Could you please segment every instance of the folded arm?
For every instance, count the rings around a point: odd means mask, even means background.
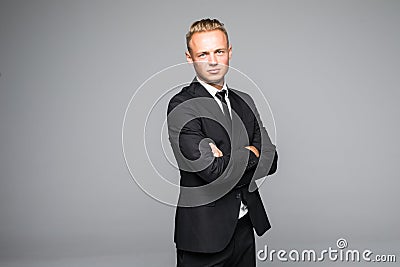
[[[217,179],[223,175],[232,158],[238,164],[231,163],[232,168],[237,168],[240,164],[238,163],[246,162],[245,171],[254,167],[254,162],[252,163],[248,160],[250,151],[244,147],[238,148],[232,147],[232,150],[228,153],[222,154],[221,150],[212,149],[210,142],[216,149],[216,147],[212,140],[206,137],[202,129],[201,117],[193,115],[191,120],[185,123],[181,130],[178,126],[180,125],[174,120],[179,120],[180,118],[173,117],[168,116],[168,129],[170,142],[176,159],[181,170],[195,172],[205,181],[209,183]],[[168,114],[183,101],[172,99],[169,104],[168,110]],[[183,110],[179,110],[180,114],[185,113],[183,116],[190,114],[190,110],[184,109]],[[230,174],[232,179],[235,179],[234,175]],[[241,177],[235,177],[239,180]],[[233,173],[238,173],[234,171]]]

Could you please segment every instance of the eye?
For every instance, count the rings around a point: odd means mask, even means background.
[[[197,56],[200,58],[204,58],[206,56],[205,53],[202,53]]]
[[[220,55],[224,54],[224,50],[217,50],[217,54]]]

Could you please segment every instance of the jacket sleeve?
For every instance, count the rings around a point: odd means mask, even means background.
[[[271,141],[267,131],[264,127],[257,109],[254,102],[251,97],[247,95],[246,101],[252,110],[254,117],[255,121],[254,128],[254,132],[251,145],[257,148],[261,156],[257,157],[252,151],[249,157],[249,162],[252,167],[247,169],[245,173],[239,182],[237,186],[242,186],[248,184],[256,180],[272,174],[276,172],[277,168],[278,154],[275,146]]]

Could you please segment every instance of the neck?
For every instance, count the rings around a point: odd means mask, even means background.
[[[214,82],[208,82],[203,80],[197,76],[196,78],[200,81],[207,84],[212,86],[218,90],[221,90],[223,87],[225,82],[223,77],[221,80]]]
[[[221,90],[223,88],[223,84],[221,85],[222,84],[211,83],[207,83],[210,85],[214,87],[219,90]]]

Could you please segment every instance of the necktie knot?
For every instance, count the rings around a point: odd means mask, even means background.
[[[228,123],[228,128],[230,132],[232,125],[232,124],[229,110],[227,104],[226,99],[225,101],[225,96],[227,92],[226,90],[221,90],[216,93],[216,97],[222,102],[222,106],[223,112],[225,116],[226,120]]]
[[[217,91],[216,96],[221,102],[226,104],[225,96],[226,94],[226,90],[222,90],[218,92]]]

